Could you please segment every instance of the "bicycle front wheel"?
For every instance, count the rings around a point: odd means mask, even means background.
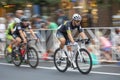
[[[39,63],[39,59],[38,54],[35,48],[31,47],[30,47],[27,53],[27,57],[29,65],[33,68],[36,68],[37,67]]]
[[[15,51],[13,48],[12,57],[12,61],[15,66],[20,66],[22,62],[22,57],[19,50]]]
[[[91,71],[92,67],[92,59],[89,52],[85,49],[81,49],[79,50],[81,51],[77,52],[76,57],[76,64],[79,71],[83,74],[87,74]]]
[[[59,48],[55,51],[54,56],[54,64],[58,71],[63,72],[65,72],[67,70],[68,66],[68,60],[67,55],[65,51],[61,51],[61,49]]]

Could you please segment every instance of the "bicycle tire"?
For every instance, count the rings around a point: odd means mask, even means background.
[[[22,61],[22,57],[19,50],[16,52],[13,48],[12,55],[12,61],[14,65],[19,67],[21,65]]]
[[[6,44],[4,51],[4,56],[7,63],[12,63],[12,57],[11,53],[9,53],[7,49],[8,45]]]
[[[68,57],[65,58],[61,56],[61,53],[60,53],[60,48],[56,49],[55,53],[54,53],[54,64],[58,71],[60,71],[60,72],[65,72],[68,69]],[[67,53],[64,51],[64,54],[67,56]],[[65,62],[65,60],[67,61]],[[64,61],[64,62],[61,61]],[[62,59],[63,58],[63,60]],[[63,65],[62,64],[63,63]],[[65,64],[64,64],[65,63]],[[65,65],[65,66],[64,66]]]
[[[29,47],[27,53],[27,57],[28,63],[32,68],[36,68],[37,67],[39,63],[39,59],[38,54],[35,48],[31,47]],[[35,59],[33,59],[34,57]],[[32,58],[33,60],[31,60]],[[34,53],[36,54],[33,54]],[[36,62],[35,60],[36,59]],[[34,62],[31,62],[32,61]],[[32,63],[33,63],[33,64],[32,65]]]
[[[83,74],[87,74],[90,73],[90,72],[92,68],[92,59],[89,52],[85,49],[81,48],[83,49],[80,49],[80,55],[77,51],[76,58],[76,64],[79,71],[80,72]],[[86,64],[87,67],[85,67]],[[82,54],[82,55],[81,56],[81,54]],[[81,60],[81,58],[82,58],[82,59]],[[89,65],[89,66],[88,67],[88,65]]]

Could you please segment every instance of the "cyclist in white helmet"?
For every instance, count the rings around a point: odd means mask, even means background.
[[[77,45],[77,44],[74,39],[72,35],[73,30],[76,29],[77,29],[77,33],[75,35],[76,38],[79,33],[82,38],[83,39],[87,39],[87,37],[83,31],[80,24],[82,19],[82,17],[78,14],[73,14],[72,19],[69,21],[64,22],[64,24],[61,24],[58,29],[57,31],[57,35],[56,35],[58,39],[60,42],[61,55],[62,53],[63,57],[64,55],[63,56],[64,51],[63,49],[65,44],[70,44]],[[72,46],[67,46],[68,51],[71,53],[71,49],[72,51],[71,47]],[[74,61],[73,63],[74,67],[76,68],[77,67]],[[86,42],[87,44],[89,42],[89,38]]]
[[[74,15],[73,13],[72,19],[69,21],[63,22],[65,23],[60,25],[58,30],[57,33],[57,37],[61,44],[60,43],[60,48],[63,49],[65,44],[72,43],[74,46],[76,43],[73,38],[72,33],[74,29],[77,29],[78,30],[76,34],[78,34],[79,33],[82,38],[82,39],[86,39],[87,37],[83,31],[81,27],[81,23],[80,25],[82,18],[79,14],[75,13]],[[77,37],[76,35],[75,37]]]

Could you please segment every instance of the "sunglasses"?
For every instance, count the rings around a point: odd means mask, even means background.
[[[76,24],[77,23],[81,22],[79,20],[75,20]]]

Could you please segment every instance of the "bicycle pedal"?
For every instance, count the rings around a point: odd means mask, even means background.
[[[63,61],[66,59],[62,57],[61,56],[60,60]]]
[[[68,67],[70,67],[71,66],[71,62],[69,60],[68,62]]]

